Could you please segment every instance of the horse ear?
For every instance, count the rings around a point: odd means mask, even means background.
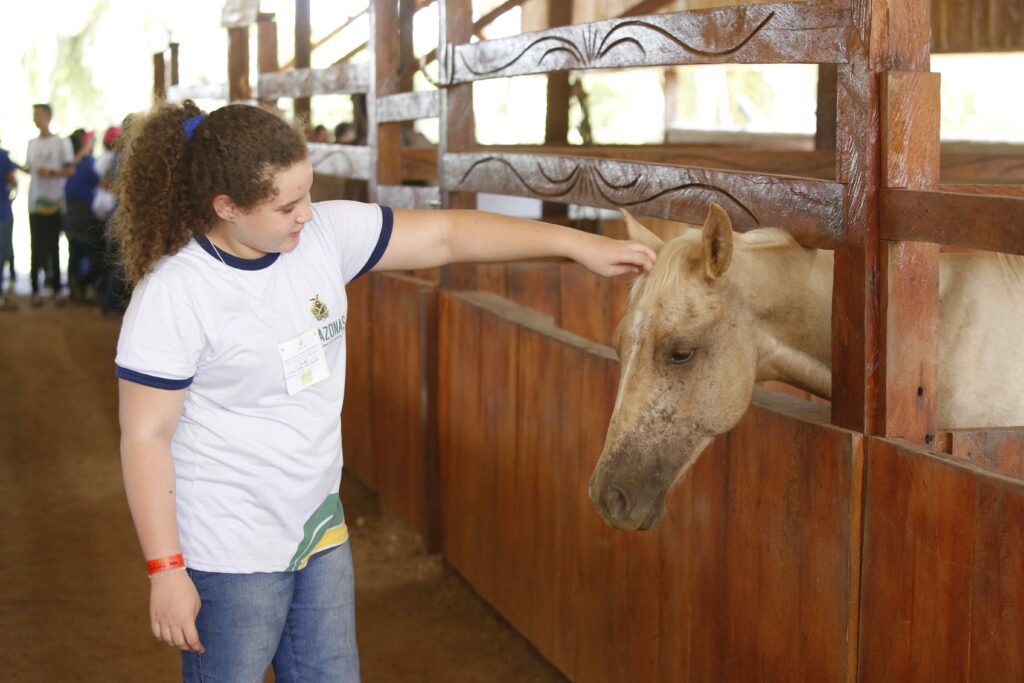
[[[625,221],[628,237],[633,240],[641,243],[651,248],[655,253],[659,252],[665,243],[662,239],[638,222],[629,212],[624,209],[620,209]]]
[[[706,274],[712,279],[717,278],[724,274],[730,265],[733,249],[733,232],[731,220],[723,208],[712,202],[709,213],[702,230],[703,254]]]

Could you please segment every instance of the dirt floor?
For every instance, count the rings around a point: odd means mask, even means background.
[[[48,304],[36,310],[19,298],[20,311],[0,314],[0,681],[158,682],[179,680],[177,652],[153,640],[147,621],[148,582],[121,486],[113,354],[120,320],[102,318],[93,307]],[[563,677],[468,587],[438,556],[426,554],[414,533],[378,509],[372,493],[354,481],[344,481],[342,495],[350,525],[357,576],[357,617],[364,681],[396,683],[430,681],[563,681]]]

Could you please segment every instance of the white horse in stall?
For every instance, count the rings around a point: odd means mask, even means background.
[[[831,393],[831,310],[833,279],[833,252],[802,247],[785,231],[769,227],[735,234],[726,212],[714,204],[702,229],[691,229],[666,243],[624,212],[630,237],[651,246],[659,255],[655,268],[636,282],[614,341],[622,367],[618,395],[602,454],[590,482],[590,497],[608,523],[624,530],[648,529],[661,519],[666,492],[681,479],[712,439],[734,427],[749,407],[755,382],[781,380],[827,399]],[[940,330],[937,397],[940,429],[1024,425],[1024,257],[982,252],[940,254]]]

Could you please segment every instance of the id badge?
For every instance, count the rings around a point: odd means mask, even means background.
[[[292,396],[330,377],[330,372],[320,340],[315,327],[294,338],[279,344],[279,348],[283,365],[288,394]]]

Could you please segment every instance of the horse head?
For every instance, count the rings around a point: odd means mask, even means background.
[[[635,282],[626,312],[613,339],[622,369],[617,399],[602,452],[590,482],[590,498],[609,525],[625,530],[649,529],[663,516],[666,493],[685,474],[713,437],[732,428],[741,419],[751,400],[757,368],[757,350],[750,331],[752,322],[729,270],[733,255],[732,223],[723,208],[713,204],[704,226],[666,243],[624,212],[629,236],[650,246],[659,254],[655,269]]]

